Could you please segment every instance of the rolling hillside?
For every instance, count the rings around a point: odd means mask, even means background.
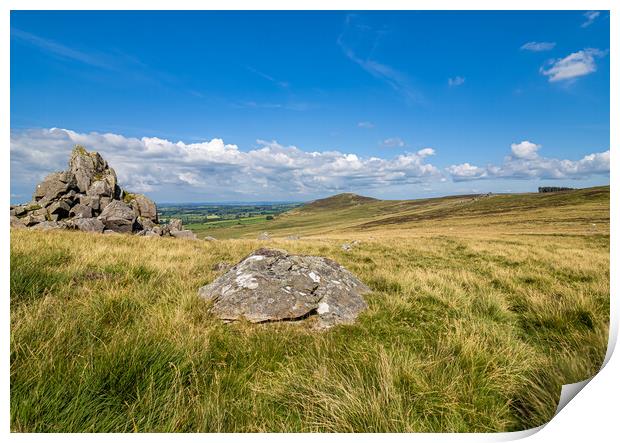
[[[455,197],[410,201],[380,201],[349,195],[320,200],[255,226],[215,228],[219,242],[61,231],[12,230],[10,279],[11,325],[11,430],[17,432],[484,432],[523,430],[543,424],[554,415],[562,384],[577,382],[597,374],[607,349],[609,321],[609,186],[562,193]],[[242,321],[225,324],[211,313],[209,304],[197,296],[198,288],[217,279],[220,262],[233,264],[260,247],[283,248],[294,254],[320,255],[341,263],[372,290],[364,296],[368,306],[355,323],[319,333],[303,322],[252,324]],[[258,241],[255,234],[267,230],[275,237],[269,241]],[[360,239],[350,250],[342,250],[342,243]],[[286,240],[288,234],[301,234],[301,240]]]
[[[221,229],[213,228],[207,229],[201,225],[190,225],[191,229],[199,235],[209,235],[219,238],[255,238],[258,233],[266,231],[276,237],[285,237],[289,235],[341,237],[360,237],[373,236],[373,232],[380,231],[384,234],[388,231],[393,235],[398,235],[399,231],[417,235],[449,233],[456,228],[463,235],[470,233],[479,234],[482,227],[486,232],[527,233],[536,234],[545,233],[554,234],[607,232],[609,228],[609,186],[555,193],[509,194],[498,194],[486,196],[466,195],[416,200],[378,200],[353,194],[340,194],[329,198],[318,200],[278,216],[275,220],[263,221],[246,226],[230,226]]]

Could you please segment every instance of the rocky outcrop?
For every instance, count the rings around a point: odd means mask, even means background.
[[[144,195],[125,192],[118,184],[116,173],[97,152],[89,152],[83,147],[76,145],[71,154],[67,171],[51,173],[36,186],[31,202],[10,207],[11,227],[47,230],[52,229],[75,229],[91,232],[139,233],[143,235],[154,236],[168,235],[178,231],[183,233],[172,236],[190,238],[191,231],[184,231],[181,220],[173,220],[170,225],[159,225],[156,203]]]
[[[218,317],[224,320],[234,320],[245,319],[250,322],[285,321],[302,319],[313,316],[318,316],[318,327],[329,327],[342,323],[352,323],[367,306],[361,295],[371,290],[352,274],[339,264],[327,258],[315,256],[292,255],[282,250],[261,248],[245,258],[210,284],[199,288],[198,295],[212,302],[212,312]]]

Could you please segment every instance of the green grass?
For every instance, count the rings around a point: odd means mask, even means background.
[[[462,214],[438,220],[437,226],[423,220],[352,229],[372,220],[439,210],[455,200],[393,203],[365,202],[340,211],[299,210],[270,222],[276,225],[288,217],[294,227],[280,225],[270,243],[245,238],[212,242],[66,232],[13,230],[11,236],[11,429],[18,432],[323,431],[491,432],[527,429],[547,422],[555,410],[561,385],[590,377],[598,371],[606,351],[609,316],[609,202],[596,194],[592,198],[576,195],[548,200],[520,199],[521,213],[511,198],[501,202],[507,215],[483,216],[484,211],[501,207],[484,202]],[[210,314],[209,305],[197,297],[197,288],[212,281],[218,275],[211,267],[222,260],[232,263],[265,244],[298,253],[328,256],[348,268],[373,290],[365,297],[369,306],[354,325],[344,325],[322,332],[313,331],[310,323],[224,324]],[[278,238],[295,229],[310,236],[294,242]],[[356,238],[362,242],[349,252],[341,251],[342,241]],[[594,231],[583,219],[600,218]],[[402,205],[401,210],[389,212],[386,205]]]
[[[272,220],[266,220],[267,215],[261,215],[255,216],[234,219],[215,220],[204,223],[192,223],[185,225],[187,229],[191,230],[199,236],[209,235],[212,232],[220,232],[220,229],[225,228],[232,228],[243,227],[257,224],[268,223]]]

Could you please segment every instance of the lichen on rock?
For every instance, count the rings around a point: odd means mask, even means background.
[[[210,284],[199,288],[198,295],[212,303],[212,312],[223,320],[237,320],[244,319],[253,323],[273,321],[290,321],[316,316],[318,320],[317,325],[322,328],[330,327],[342,323],[352,323],[367,306],[362,296],[371,290],[346,269],[334,261],[324,257],[296,255],[277,249],[262,248],[255,251]]]

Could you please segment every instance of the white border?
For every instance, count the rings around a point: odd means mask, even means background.
[[[597,0],[593,1],[566,0],[562,1],[540,0],[503,1],[473,0],[466,2],[454,0],[424,1],[381,0],[322,0],[289,2],[281,0],[206,2],[187,0],[163,1],[116,0],[100,1],[58,0],[53,2],[41,0],[6,0],[1,3],[0,27],[1,79],[2,116],[0,123],[1,144],[0,177],[3,189],[2,198],[5,209],[10,205],[9,143],[10,137],[10,81],[9,77],[10,55],[10,10],[132,10],[136,9],[185,10],[211,9],[216,10],[282,9],[291,10],[375,10],[379,9],[408,10],[610,10],[611,41],[610,45],[611,81],[611,121],[619,122],[618,101],[618,44],[620,40],[617,2]],[[619,206],[612,191],[611,208],[611,316],[610,339],[606,365],[577,396],[576,400],[570,401],[552,421],[539,429],[514,433],[482,434],[357,434],[353,435],[331,434],[296,434],[294,439],[307,440],[318,438],[329,440],[347,440],[359,442],[374,441],[378,438],[387,438],[404,441],[494,441],[513,440],[531,435],[530,441],[611,441],[620,435],[617,407],[620,391],[618,376],[620,372],[620,359],[612,355],[618,333],[618,306],[616,293],[618,245],[616,233],[618,225]],[[198,436],[190,434],[87,434],[10,434],[8,438],[17,441],[43,440],[48,441],[82,441],[85,437],[97,441],[108,441],[113,438],[141,441],[166,441],[172,438],[189,442],[197,437],[232,442],[244,437],[266,442],[285,441],[291,438],[288,434],[225,434]],[[9,407],[9,344],[9,217],[0,217],[0,224],[3,234],[0,238],[1,255],[0,280],[4,294],[2,307],[3,343],[0,359],[2,364],[1,405],[3,434],[9,434],[10,424]],[[615,172],[618,163],[614,149],[618,144],[618,130],[611,124],[610,145],[612,150],[611,187],[615,191],[617,183]]]

